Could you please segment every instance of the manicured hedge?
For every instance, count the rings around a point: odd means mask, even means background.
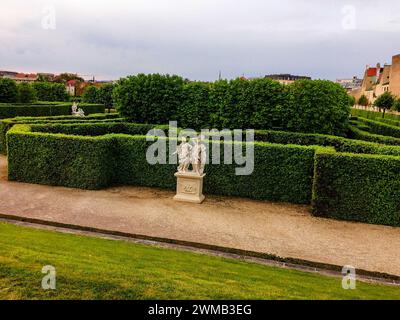
[[[206,165],[205,194],[215,194],[246,197],[256,199],[308,204],[312,199],[314,214],[325,217],[399,226],[400,194],[400,146],[391,146],[324,135],[269,131],[256,131],[256,139],[268,141],[268,143],[258,141],[254,143],[255,157],[253,174],[249,176],[235,176],[236,165]],[[122,184],[175,189],[176,182],[173,174],[176,170],[176,165],[150,165],[146,160],[146,151],[153,142],[148,142],[143,134],[154,127],[153,125],[140,125],[128,123],[108,123],[45,124],[17,125],[7,132],[9,155],[9,180],[91,189],[98,189],[114,184]],[[305,146],[309,144],[321,146]],[[306,145],[291,145],[291,143]],[[221,161],[224,155],[221,151]]]
[[[400,138],[400,127],[387,124],[373,120],[368,119],[360,117],[357,119],[369,127],[371,133],[380,135],[389,136],[397,138]]]
[[[47,135],[29,132],[29,125],[16,125],[11,129],[7,135],[8,143],[8,176],[9,180],[20,181],[51,185],[62,185],[72,187],[78,187],[88,189],[97,189],[105,187],[109,185],[112,179],[113,173],[113,168],[109,161],[112,157],[112,150],[109,146],[109,140],[105,138],[99,138],[75,136],[55,135]],[[24,135],[20,135],[12,134],[12,131],[25,130]]]
[[[24,125],[16,125],[7,133],[8,145],[9,179],[17,181],[91,189],[101,188],[112,183],[137,185],[175,189],[175,179],[173,174],[176,170],[176,165],[160,165],[152,166],[146,162],[146,151],[151,142],[147,142],[145,136],[135,136],[119,134],[114,134],[95,137],[71,136],[60,134],[55,134],[32,132],[30,126]],[[207,178],[205,184],[205,192],[224,195],[234,195],[266,200],[285,201],[295,203],[309,203],[311,198],[314,154],[318,147],[313,147],[286,145],[278,145],[255,142],[255,166],[253,175],[247,176],[235,176],[236,165],[211,165],[206,167]]]
[[[363,140],[382,144],[393,145],[400,145],[400,138],[396,138],[394,137],[375,134],[362,130],[358,127],[350,126],[349,129],[351,138],[359,140]]]
[[[393,114],[385,112],[385,117],[383,118],[381,112],[377,112],[365,110],[351,108],[351,114],[355,116],[357,116],[373,120],[380,121],[389,120],[396,121],[400,121],[400,115]]]
[[[180,127],[188,127],[194,129],[206,128],[229,129],[280,129],[290,131],[345,135],[350,111],[348,96],[343,88],[329,81],[315,80],[302,80],[288,86],[283,85],[270,79],[251,79],[220,80],[213,83],[191,82],[177,76],[153,74],[148,75],[141,74],[121,79],[117,84],[113,92],[115,106],[121,115],[131,121],[139,123],[166,123],[171,120],[177,120]]]
[[[51,104],[47,105],[41,104],[0,104],[0,119],[11,118],[22,116],[48,116],[71,115],[71,104]],[[80,104],[79,107],[83,109],[86,115],[96,113],[104,113],[105,109],[104,105],[96,104]]]
[[[20,117],[8,119],[0,119],[0,154],[6,154],[7,149],[6,144],[6,135],[7,131],[17,124],[45,124],[56,123],[60,124],[75,123],[79,123],[86,122],[84,123],[99,122],[117,122],[122,121],[118,114],[103,114],[92,114],[86,117],[66,116],[42,117]]]
[[[400,157],[376,155],[366,155],[339,153],[331,153],[323,151],[316,154],[313,194],[313,209],[315,215],[332,218],[395,226],[400,226]]]

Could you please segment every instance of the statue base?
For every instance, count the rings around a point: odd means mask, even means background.
[[[205,197],[203,194],[203,179],[206,174],[200,175],[190,172],[183,173],[179,172],[175,173],[175,177],[177,177],[177,193],[173,200],[184,202],[187,202],[200,204],[204,201]]]

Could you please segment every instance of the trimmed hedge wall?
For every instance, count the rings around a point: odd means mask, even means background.
[[[349,131],[349,136],[354,139],[361,140],[363,140],[377,143],[391,145],[400,145],[400,139],[394,137],[375,134],[362,130],[358,127],[350,126]]]
[[[0,119],[11,118],[22,116],[50,116],[71,115],[71,104],[10,104],[0,104]],[[105,109],[104,105],[96,104],[80,104],[79,107],[83,109],[86,115],[96,113],[104,113]]]
[[[283,85],[276,81],[264,78],[247,80],[239,78],[232,80],[221,80],[209,83],[197,82],[191,82],[178,76],[174,76],[155,74],[140,74],[119,80],[113,92],[115,106],[121,115],[131,121],[139,123],[166,123],[170,120],[177,120],[180,127],[189,127],[197,130],[201,128],[234,129],[278,129],[290,131],[345,135],[350,112],[349,99],[346,92],[341,86],[330,81],[318,80],[300,80],[288,86]]]
[[[357,119],[369,127],[371,133],[380,135],[389,136],[397,138],[400,138],[400,127],[387,124],[376,121],[360,117]]]
[[[109,122],[117,122],[122,121],[118,114],[103,114],[92,114],[86,117],[77,117],[69,115],[69,116],[40,117],[20,117],[8,119],[0,119],[0,154],[6,154],[6,135],[7,131],[17,124],[44,124],[57,123],[59,124],[74,123]]]
[[[383,118],[381,112],[377,112],[352,108],[350,113],[354,116],[357,116],[373,120],[380,121],[385,120],[400,121],[400,115],[388,113],[388,112],[385,113],[385,117]]]
[[[395,226],[400,226],[400,157],[376,155],[366,155],[339,153],[317,152],[315,163],[315,173],[313,191],[313,210],[315,215],[332,218]]]
[[[96,137],[70,136],[59,134],[32,132],[29,125],[16,125],[7,133],[8,145],[9,179],[17,181],[91,189],[98,189],[110,184],[127,184],[174,189],[176,165],[162,165],[152,166],[146,162],[146,151],[151,142],[147,142],[145,136],[135,136],[119,134],[113,134]],[[206,166],[207,179],[204,187],[206,193],[241,196],[257,199],[284,201],[295,203],[309,203],[311,198],[314,156],[318,147],[306,146],[278,145],[255,142],[255,166],[253,176],[235,176],[236,164],[230,165],[223,164]]]
[[[236,165],[206,165],[205,193],[246,197],[256,199],[306,204],[312,201],[314,214],[319,216],[372,223],[400,226],[400,147],[383,145],[331,136],[270,131],[257,131],[256,138],[270,142],[254,142],[255,152],[254,173],[249,176],[235,176]],[[9,180],[91,189],[97,189],[114,184],[123,184],[174,189],[176,184],[174,174],[177,165],[149,165],[146,160],[146,151],[151,142],[147,142],[143,135],[131,135],[138,133],[143,134],[155,126],[124,123],[89,123],[91,124],[15,125],[7,134],[9,154]],[[318,144],[322,146],[307,146],[293,145],[289,143],[304,144]],[[92,136],[81,136],[86,133]],[[281,144],[270,143],[279,141]]]

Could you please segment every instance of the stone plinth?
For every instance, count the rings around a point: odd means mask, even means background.
[[[182,173],[178,172],[174,174],[177,178],[177,193],[173,200],[179,201],[195,203],[199,204],[203,202],[205,198],[203,194],[203,179],[206,174],[200,175],[190,172]]]

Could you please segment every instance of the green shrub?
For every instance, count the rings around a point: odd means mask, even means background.
[[[10,79],[4,78],[0,78],[0,103],[14,103],[18,101],[18,90],[16,82]]]
[[[146,150],[152,142],[148,142],[144,136],[135,136],[123,134],[115,134],[93,137],[74,136],[59,134],[32,132],[30,126],[24,125],[17,125],[7,132],[8,143],[9,179],[13,180],[44,184],[93,189],[103,187],[112,183],[136,185],[174,189],[176,182],[173,174],[176,170],[176,165],[150,165],[146,160]],[[314,154],[317,147],[311,147],[287,145],[277,145],[255,142],[255,151],[254,174],[250,176],[235,176],[236,164],[211,165],[206,167],[206,172],[209,177],[205,183],[205,192],[224,195],[246,196],[251,198],[300,203],[309,203],[311,198]],[[107,165],[106,169],[102,164]]]
[[[112,150],[107,139],[75,136],[71,137],[59,135],[45,135],[38,133],[27,132],[17,135],[11,133],[15,130],[30,130],[26,125],[16,125],[11,129],[7,135],[8,143],[8,178],[12,181],[23,181],[31,183],[35,183],[51,185],[63,185],[69,187],[77,187],[87,189],[98,189],[108,186],[112,178],[113,173],[108,161],[112,158]]]
[[[348,127],[348,120],[350,112],[350,108],[348,102],[348,96],[345,90],[339,85],[329,81],[319,80],[299,80],[288,86],[289,94],[289,103],[288,110],[286,114],[287,127],[290,131],[294,131],[318,133],[338,135],[345,135]]]
[[[65,85],[60,83],[40,82],[33,82],[32,86],[36,93],[37,99],[41,101],[46,101],[50,102],[57,101],[69,101],[70,97],[67,92],[66,89]]]
[[[391,120],[399,122],[400,120],[400,115],[393,114],[389,113],[386,113],[384,120],[382,117],[382,113],[378,112],[363,110],[351,108],[351,115],[356,116],[373,120],[379,121],[383,121]]]
[[[183,128],[191,128],[197,130],[207,127],[211,123],[210,115],[211,113],[209,100],[210,90],[210,84],[206,83],[196,82],[191,82],[184,86],[183,91],[184,99],[182,103],[178,105],[178,124]]]
[[[374,103],[374,106],[384,110],[383,116],[384,118],[385,111],[391,109],[395,101],[395,97],[389,92],[385,92],[376,99]]]
[[[96,102],[103,104],[110,110],[113,106],[113,92],[115,85],[111,83],[107,83],[100,87],[98,93],[98,101]]]
[[[392,145],[400,145],[400,139],[388,136],[373,134],[369,132],[362,130],[358,127],[351,126],[349,129],[350,133],[350,137],[353,139],[362,140],[378,143]]]
[[[33,102],[37,99],[35,91],[32,87],[31,84],[22,82],[23,83],[18,84],[18,99],[19,103],[31,103]]]
[[[29,116],[48,116],[71,115],[71,103],[63,103],[61,104],[0,104],[0,119],[2,119]],[[83,109],[86,115],[94,113],[104,113],[105,110],[104,105],[98,104],[80,104],[79,107]]]
[[[359,116],[359,120],[365,124],[369,127],[370,127],[370,131],[371,133],[385,136],[389,136],[397,138],[400,138],[400,127],[387,124],[373,120],[368,119],[360,117]]]
[[[91,86],[86,87],[83,93],[82,97],[82,101],[85,103],[99,103],[100,99],[99,89],[95,86],[91,85]]]
[[[61,124],[74,123],[74,124],[83,122],[87,123],[92,122],[108,122],[106,121],[115,122],[122,121],[122,119],[118,118],[118,114],[93,114],[86,117],[80,118],[73,116],[65,116],[43,117],[20,117],[8,119],[0,119],[0,154],[6,154],[6,135],[7,131],[17,124],[47,124],[56,123]]]
[[[313,209],[315,215],[331,218],[357,221],[395,226],[400,226],[400,157],[376,155],[368,155],[346,154],[321,152],[316,154],[313,194]]]
[[[178,76],[174,76],[155,74],[148,75],[138,74],[138,75],[119,80],[113,93],[114,103],[118,112],[124,117],[133,122],[148,123],[155,123],[162,124],[167,123],[172,120],[177,120],[177,111],[180,104],[183,103],[183,88],[184,80]]]
[[[231,129],[279,129],[292,131],[344,135],[347,130],[349,112],[350,110],[348,96],[344,89],[330,81],[312,80],[299,81],[287,87],[269,79],[257,79],[251,80],[237,79],[229,81],[221,80],[209,84],[185,82],[178,76],[164,76],[156,74],[150,75],[141,74],[119,80],[114,91],[115,106],[122,116],[133,122],[142,123],[167,123],[171,120],[177,120],[180,127],[204,128]]]
[[[369,105],[369,101],[367,97],[364,95],[362,95],[358,100],[358,105],[364,106],[364,107]]]

